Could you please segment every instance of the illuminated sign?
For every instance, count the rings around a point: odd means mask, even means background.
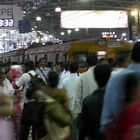
[[[123,11],[105,10],[98,11],[94,10],[75,10],[73,11],[62,11],[61,14],[61,27],[64,28],[127,28],[128,26],[128,13],[127,11]]]
[[[12,19],[0,19],[0,27],[13,27],[14,25],[14,20]]]
[[[20,7],[16,5],[12,5],[8,4],[10,5],[0,5],[0,26],[1,30],[3,28],[8,28],[12,29],[14,28],[18,28],[18,21],[22,19],[23,18],[22,13],[21,7]]]

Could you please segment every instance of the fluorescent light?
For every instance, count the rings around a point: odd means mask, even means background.
[[[39,17],[36,17],[36,21],[41,21],[41,17],[37,16]]]
[[[61,8],[60,7],[56,7],[55,10],[55,12],[61,12]]]

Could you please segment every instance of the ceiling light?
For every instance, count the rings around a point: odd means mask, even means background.
[[[61,32],[62,37],[64,35],[66,34],[63,32]]]
[[[55,10],[55,12],[61,12],[61,8],[60,7],[56,7]]]
[[[53,38],[53,35],[50,35],[47,37],[52,38]]]
[[[79,30],[79,28],[75,28],[75,31],[78,32]]]
[[[127,34],[126,33],[122,33],[122,37],[125,37]]]
[[[70,30],[66,31],[69,33],[67,34],[71,34],[72,31]]]
[[[36,21],[41,21],[41,17],[39,16],[37,16],[36,19]]]

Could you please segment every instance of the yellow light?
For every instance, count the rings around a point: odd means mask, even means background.
[[[138,15],[138,11],[135,10],[131,12],[131,16],[137,16]]]

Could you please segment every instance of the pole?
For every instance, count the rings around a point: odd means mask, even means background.
[[[131,11],[128,11],[128,28],[129,36],[129,40],[133,40],[133,36],[132,23]]]

